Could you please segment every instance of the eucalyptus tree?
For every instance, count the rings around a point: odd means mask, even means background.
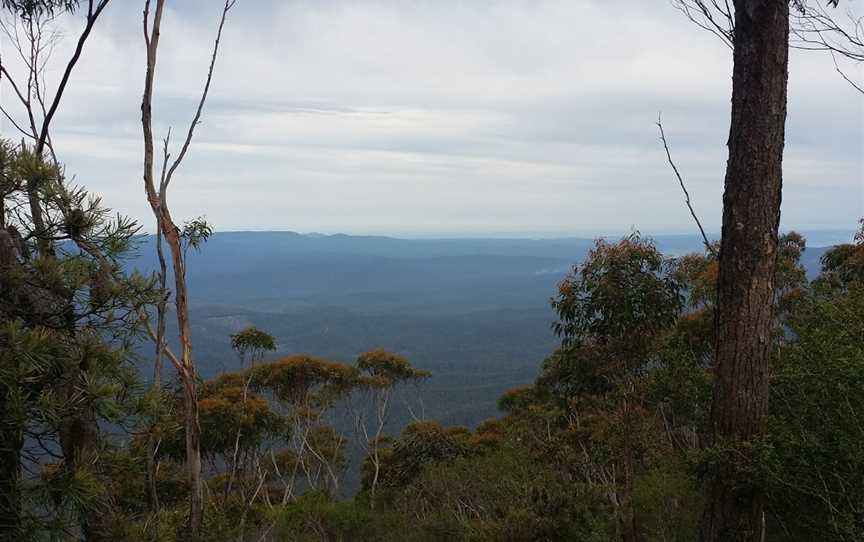
[[[861,61],[861,19],[851,18],[851,31],[833,19],[825,7],[837,7],[839,0],[738,0],[724,2],[701,0],[676,0],[676,4],[690,19],[720,37],[733,51],[732,104],[728,144],[729,156],[726,168],[714,328],[714,393],[706,445],[715,451],[723,450],[707,468],[702,540],[765,540],[765,489],[747,476],[740,466],[754,460],[756,445],[764,434],[769,392],[768,370],[775,316],[775,266],[780,251],[779,232],[790,46],[828,50],[836,62],[837,52],[853,60]]]
[[[372,472],[368,483],[372,507],[375,503],[375,495],[379,480],[382,464],[382,451],[385,444],[384,430],[391,412],[394,395],[402,385],[421,382],[432,376],[430,372],[413,367],[405,356],[377,349],[362,353],[357,359],[357,368],[361,375],[358,379],[358,388],[368,403],[361,405],[356,409],[354,422],[359,433],[361,443],[367,454],[367,460]],[[372,417],[368,415],[371,406]]]
[[[558,295],[551,301],[559,319],[552,327],[562,340],[562,347],[545,361],[537,387],[557,402],[568,427],[579,428],[582,418],[604,408],[616,414],[609,419],[620,425],[623,438],[611,450],[598,438],[590,438],[580,446],[587,457],[590,451],[602,449],[599,460],[585,472],[589,479],[597,472],[610,473],[605,479],[614,513],[619,538],[627,542],[639,539],[640,528],[632,503],[633,488],[637,472],[637,430],[643,410],[636,380],[648,370],[656,355],[656,345],[663,332],[673,326],[681,313],[683,301],[670,260],[662,255],[652,241],[635,233],[615,243],[598,240],[583,264],[575,267],[558,285]]]
[[[188,289],[186,278],[186,249],[190,242],[197,243],[203,233],[209,236],[210,228],[194,221],[186,231],[192,235],[184,241],[183,231],[178,227],[170,211],[167,195],[169,186],[188,152],[208,95],[224,26],[229,11],[234,6],[235,0],[226,0],[223,6],[205,82],[198,104],[176,157],[171,162],[169,153],[170,129],[163,142],[162,169],[157,178],[155,170],[155,153],[153,127],[153,100],[158,49],[166,0],[157,0],[151,15],[151,0],[144,0],[143,26],[146,51],[146,65],[143,96],[141,105],[144,148],[144,164],[143,179],[146,198],[156,219],[157,233],[157,252],[160,262],[162,282],[164,287],[167,268],[162,250],[163,238],[169,248],[174,285],[173,293],[180,347],[179,356],[169,350],[164,337],[164,305],[160,312],[156,330],[150,329],[152,337],[156,343],[157,357],[164,353],[175,368],[183,388],[183,417],[185,425],[186,457],[190,486],[189,537],[196,539],[200,534],[203,522],[204,500],[201,466],[201,442],[198,409],[197,374],[192,352],[192,340],[189,320]]]

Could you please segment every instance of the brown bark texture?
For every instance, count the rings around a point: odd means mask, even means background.
[[[789,27],[789,0],[735,0],[734,62],[731,123],[728,143],[729,155],[726,170],[715,329],[715,383],[707,445],[725,448],[732,447],[737,451],[712,464],[706,480],[706,502],[703,515],[701,537],[703,541],[758,541],[764,538],[764,495],[758,486],[740,478],[732,461],[748,461],[748,444],[762,433],[768,400],[768,364],[772,330],[774,275],[780,214],[788,71]]]

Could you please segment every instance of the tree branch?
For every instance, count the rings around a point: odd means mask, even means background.
[[[193,138],[195,127],[199,124],[204,105],[208,94],[214,70],[223,29],[228,12],[234,5],[237,0],[226,0],[223,9],[212,53],[207,76],[203,90],[193,119],[189,126],[186,137],[179,153],[169,170],[163,181],[166,188],[170,183],[174,173],[184,159]]]
[[[701,234],[705,247],[712,255],[717,256],[717,252],[709,241],[700,221],[692,206],[690,196],[688,191],[676,165],[672,159],[670,151],[665,135],[662,123],[662,114],[658,114],[658,119],[656,123],[660,133],[660,138],[664,147],[668,162],[677,178],[685,197],[685,202]]]

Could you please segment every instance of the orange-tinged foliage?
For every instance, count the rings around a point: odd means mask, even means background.
[[[512,388],[504,392],[498,400],[498,408],[505,413],[511,413],[525,408],[536,400],[536,388],[532,385],[525,385]]]
[[[426,371],[413,368],[406,357],[380,349],[376,349],[361,354],[357,360],[357,367],[371,377],[367,382],[373,385],[389,385],[399,381],[426,378],[432,374]]]
[[[273,362],[262,364],[252,369],[253,385],[256,389],[269,391],[279,400],[293,404],[299,404],[309,401],[311,392],[315,394],[315,399],[329,402],[348,392],[357,380],[357,369],[349,365],[301,354],[297,354],[279,359]]]

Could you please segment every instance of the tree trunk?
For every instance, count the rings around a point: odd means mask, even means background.
[[[152,96],[161,23],[165,0],[157,0],[150,31],[150,0],[146,0],[143,17],[145,41],[147,48],[147,64],[141,109],[144,140],[144,177],[145,193],[158,222],[158,226],[170,249],[175,286],[174,294],[177,320],[182,351],[179,362],[174,360],[184,386],[184,394],[187,464],[189,470],[190,494],[189,538],[198,539],[203,522],[203,491],[201,473],[200,430],[198,415],[196,372],[192,357],[192,343],[190,330],[184,255],[179,231],[171,217],[167,200],[167,190],[173,175],[182,162],[191,143],[195,128],[199,122],[211,82],[222,31],[228,12],[235,3],[231,0],[225,0],[206,80],[198,106],[178,156],[168,169],[168,138],[165,139],[165,153],[162,174],[157,193],[153,170],[154,156],[152,122]],[[164,262],[160,259],[163,278],[165,271]]]
[[[187,464],[189,472],[190,490],[189,540],[198,540],[203,522],[203,491],[201,473],[200,432],[196,384],[194,370],[184,380],[184,400],[186,444]]]
[[[707,445],[733,446],[745,455],[737,455],[735,461],[747,460],[747,444],[762,433],[768,397],[768,360],[772,331],[773,287],[780,212],[788,69],[789,23],[789,0],[735,0],[734,62],[731,125],[728,143],[729,153],[725,183],[723,219],[715,326],[715,385]],[[711,468],[706,481],[706,501],[702,523],[702,541],[760,541],[764,534],[764,497],[761,488],[740,479],[733,464],[724,458]]]
[[[188,305],[185,265],[180,236],[165,203],[164,193],[161,198],[162,204],[159,209],[163,218],[160,226],[171,253],[175,284],[174,296],[181,346],[181,363],[182,371],[180,375],[184,386],[184,395],[187,465],[189,470],[190,490],[190,509],[189,520],[190,538],[195,540],[199,536],[203,522],[203,489],[201,475],[200,430],[198,411],[196,373],[192,355],[192,344]]]

